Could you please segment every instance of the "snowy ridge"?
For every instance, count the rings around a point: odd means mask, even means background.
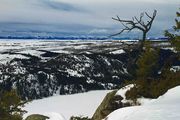
[[[137,106],[122,108],[115,111],[110,114],[106,119],[107,120],[179,120],[180,116],[179,107],[180,109],[180,102],[179,104],[180,98],[180,93],[179,95],[180,90],[180,86],[174,88],[169,90],[168,92],[156,99],[151,100],[145,104],[141,106]]]

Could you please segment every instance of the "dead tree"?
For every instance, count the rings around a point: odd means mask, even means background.
[[[118,15],[116,18],[112,18],[112,19],[117,21],[121,23],[124,27],[120,32],[113,35],[111,35],[111,37],[114,36],[118,35],[126,31],[130,32],[131,31],[135,29],[137,29],[143,32],[143,35],[141,43],[141,49],[144,45],[144,41],[146,40],[146,36],[149,31],[151,28],[153,22],[156,16],[157,12],[155,9],[152,16],[150,15],[146,12],[141,13],[139,18],[136,17],[136,16],[131,19],[133,20],[128,20],[120,19],[120,18]],[[145,17],[148,19],[145,23],[143,19],[143,18]]]

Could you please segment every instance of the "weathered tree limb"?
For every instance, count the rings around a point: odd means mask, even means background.
[[[143,32],[142,42],[143,41],[145,41],[147,33],[148,33],[152,26],[152,24],[156,16],[157,12],[155,9],[152,16],[151,16],[146,12],[140,14],[139,20],[136,16],[131,19],[133,20],[128,20],[120,19],[119,15],[118,17],[117,15],[115,19],[114,16],[112,19],[121,23],[124,27],[121,31],[117,33],[110,36],[110,37],[115,36],[121,34],[126,31],[130,32],[131,31],[134,29],[137,29]],[[146,24],[143,19],[145,16],[146,14],[146,16],[149,20],[146,21]]]

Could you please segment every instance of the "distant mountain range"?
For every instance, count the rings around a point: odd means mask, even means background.
[[[110,38],[109,36],[118,32],[120,28],[105,28],[107,27],[101,28],[91,26],[75,25],[63,25],[65,24],[57,25],[50,25],[38,24],[14,23],[0,23],[0,39],[47,39],[51,40],[55,39],[64,40],[104,40],[108,39],[117,40],[136,40],[141,39],[142,36],[140,31],[133,31],[129,33],[124,33],[120,35],[116,36]],[[160,31],[155,29],[155,30],[150,31],[147,37],[152,40],[166,39],[163,34],[163,31]],[[70,30],[67,28],[71,28]],[[78,31],[77,29],[78,27]]]
[[[0,39],[34,39],[34,40],[36,39],[41,40],[39,39],[44,40],[108,40],[106,39],[110,40],[108,39],[115,40],[139,40],[139,38],[123,37],[116,37],[100,36],[0,36]],[[150,37],[146,39],[150,40],[168,40],[168,38],[166,37]]]

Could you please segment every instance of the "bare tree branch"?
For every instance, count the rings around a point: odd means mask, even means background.
[[[152,16],[151,16],[146,12],[140,14],[139,20],[136,16],[131,19],[133,20],[128,20],[120,19],[119,15],[118,17],[117,15],[115,19],[114,16],[112,19],[119,22],[123,25],[124,28],[119,32],[110,36],[110,37],[115,36],[121,34],[126,31],[130,32],[131,31],[134,29],[138,29],[142,31],[143,32],[143,36],[142,40],[145,41],[147,32],[151,29],[152,24],[156,16],[157,12],[155,9]],[[143,15],[145,15],[150,19],[146,21],[146,24],[143,20],[143,17],[146,17]]]
[[[153,18],[146,12],[145,11],[146,16],[150,18],[151,19]]]
[[[153,22],[156,16],[157,12],[155,9],[153,15],[151,18],[151,19],[147,24],[147,30],[148,32],[151,28]],[[150,17],[147,13],[146,15],[149,17]]]

